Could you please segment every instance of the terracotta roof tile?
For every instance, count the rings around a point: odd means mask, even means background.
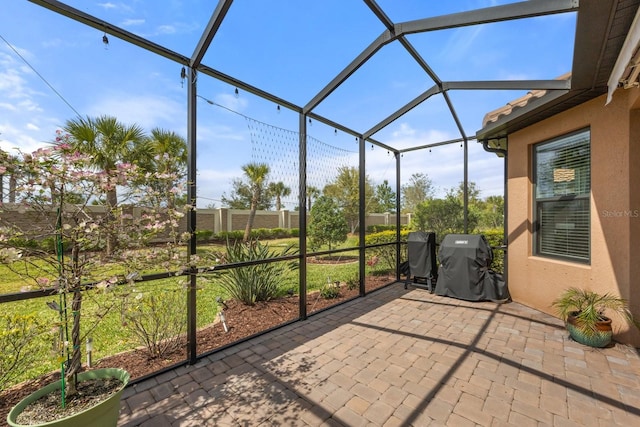
[[[502,116],[507,116],[512,113],[514,109],[525,107],[531,99],[543,97],[547,92],[547,90],[534,90],[527,92],[527,94],[508,103],[504,106],[490,112],[485,115],[483,119],[483,127],[485,127],[488,123],[495,122]],[[571,71],[556,78],[556,80],[567,80],[571,78]]]

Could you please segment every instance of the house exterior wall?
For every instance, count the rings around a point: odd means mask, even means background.
[[[554,315],[551,303],[564,289],[571,286],[590,289],[600,293],[611,293],[629,300],[632,312],[640,318],[640,181],[640,89],[617,90],[612,102],[605,107],[606,96],[599,97],[508,136],[508,284],[513,300]],[[587,127],[591,129],[591,261],[589,265],[558,260],[533,255],[533,145]],[[614,318],[614,330],[617,340],[640,346],[640,332],[629,328],[620,320]]]

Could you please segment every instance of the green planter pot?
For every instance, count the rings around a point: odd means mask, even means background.
[[[78,375],[79,382],[86,380],[108,378],[116,378],[122,381],[123,385],[119,390],[104,401],[90,408],[71,416],[54,421],[40,424],[30,424],[31,427],[35,426],[60,427],[64,426],[91,427],[111,427],[116,426],[119,415],[120,407],[120,399],[125,386],[129,380],[129,375],[125,370],[112,368],[113,369],[100,369],[84,372]],[[27,425],[17,423],[16,420],[20,413],[31,403],[43,396],[61,387],[61,381],[59,380],[40,389],[25,398],[12,408],[7,417],[8,424],[13,427],[22,427]]]
[[[567,317],[566,327],[572,339],[573,339],[577,342],[588,346],[600,348],[608,346],[612,340],[612,323],[611,319],[606,318],[603,320],[596,323],[596,333],[585,333],[579,322],[573,313]]]

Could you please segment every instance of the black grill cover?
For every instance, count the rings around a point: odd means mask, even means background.
[[[409,275],[416,277],[427,278],[436,277],[437,273],[437,264],[435,252],[435,232],[414,231],[409,233],[407,240],[407,253],[409,264]]]
[[[448,296],[471,301],[489,300],[494,301],[506,301],[510,298],[507,286],[502,276],[489,269],[493,258],[493,251],[483,235],[451,234],[445,236],[439,247],[439,256],[440,264],[435,292],[439,296]]]

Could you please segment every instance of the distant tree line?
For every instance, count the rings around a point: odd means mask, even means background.
[[[310,215],[308,233],[313,247],[325,245],[330,248],[346,240],[348,233],[354,233],[359,229],[360,196],[360,180],[358,167],[342,167],[337,170],[336,178],[321,189],[309,186],[306,193],[307,208]],[[411,176],[406,184],[401,187],[401,213],[412,213],[411,229],[437,232],[438,236],[456,232],[461,233],[464,229],[464,211],[463,184],[448,190],[443,198],[436,198],[432,182],[426,174],[416,173]],[[262,163],[249,163],[242,167],[244,175],[232,181],[232,191],[229,196],[223,195],[222,204],[233,209],[249,209],[250,214],[245,231],[245,240],[250,235],[256,210],[281,209],[282,198],[291,194],[291,189],[282,183],[269,181],[269,165]],[[502,196],[490,196],[484,199],[480,199],[480,190],[474,182],[468,182],[468,231],[473,232],[480,229],[502,228],[505,202]],[[397,195],[386,180],[375,186],[369,177],[365,175],[365,213],[395,212]]]

